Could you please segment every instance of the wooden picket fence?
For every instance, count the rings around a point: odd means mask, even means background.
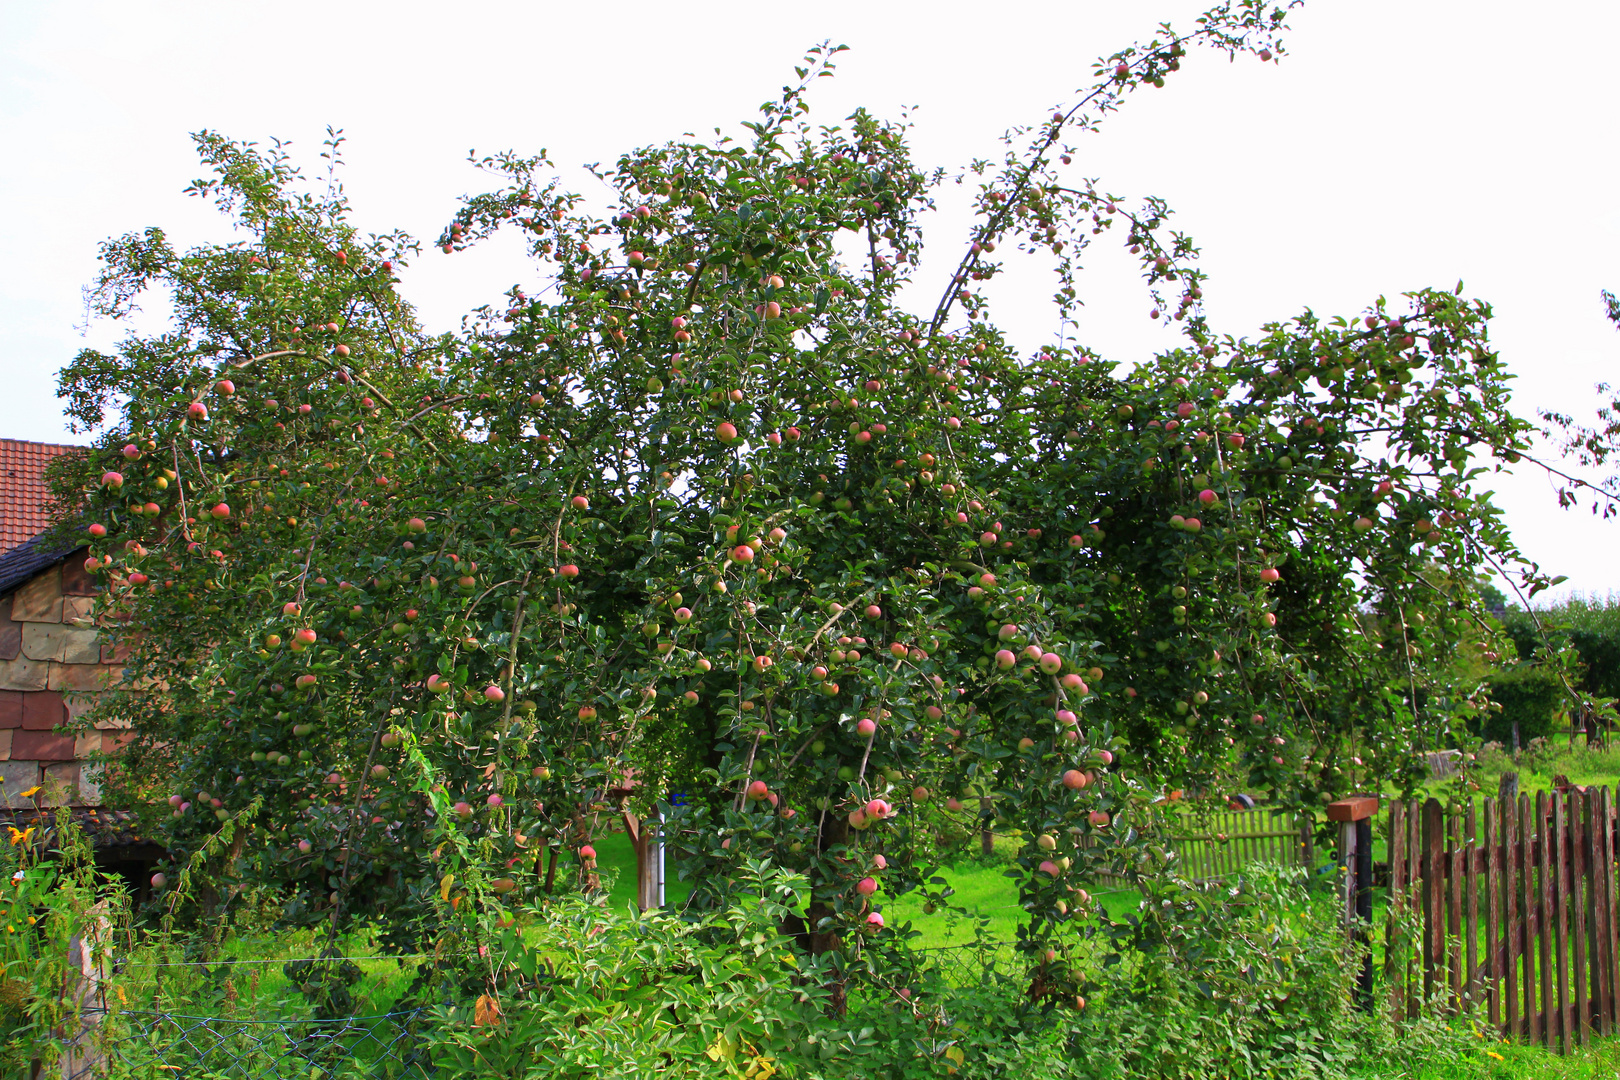
[[[1388,827],[1390,903],[1384,974],[1396,1018],[1416,1016],[1423,1001],[1438,997],[1455,1009],[1473,1012],[1507,1037],[1569,1051],[1574,1044],[1587,1045],[1594,1034],[1620,1033],[1620,907],[1616,894],[1616,798],[1608,787],[1469,802],[1449,811],[1437,800],[1391,804]]]
[[[1242,872],[1254,863],[1263,862],[1292,867],[1311,865],[1314,856],[1311,824],[1293,815],[1275,814],[1266,810],[1218,812],[1209,817],[1207,831],[1190,832],[1179,838],[1176,847],[1182,863],[1182,872],[1194,880],[1211,881]]]

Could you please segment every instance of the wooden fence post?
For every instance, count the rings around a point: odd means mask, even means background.
[[[1351,938],[1363,951],[1358,997],[1362,1008],[1371,1010],[1373,998],[1373,975],[1368,933],[1372,915],[1372,818],[1379,808],[1377,797],[1361,796],[1330,803],[1327,810],[1329,820],[1341,823],[1340,853],[1345,865],[1345,922]]]

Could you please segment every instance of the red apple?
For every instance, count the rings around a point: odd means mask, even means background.
[[[574,509],[583,511],[589,508],[589,503],[588,498],[582,495],[576,495],[571,500],[571,504]]]
[[[93,537],[100,538],[107,536],[107,530],[105,526],[99,523],[94,523],[88,526],[87,532]]]
[[[1268,583],[1274,583],[1280,579],[1280,572],[1275,568],[1269,567],[1261,570],[1259,577],[1262,581]]]
[[[858,894],[864,897],[869,897],[875,894],[878,887],[877,882],[872,877],[865,877],[858,882],[855,887]]]
[[[589,721],[595,719],[597,715],[597,711],[592,707],[587,705],[581,707],[578,711],[578,718],[583,721]]]
[[[995,652],[995,662],[998,668],[1005,670],[1014,667],[1017,662],[1017,658],[1014,653],[1007,649],[1003,649]]]
[[[863,737],[871,737],[875,732],[877,724],[870,718],[862,718],[857,724],[856,729],[858,734]]]
[[[223,396],[229,396],[234,394],[236,389],[234,383],[228,379],[222,379],[215,383],[215,390]]]
[[[730,443],[734,441],[738,438],[738,433],[736,427],[728,421],[723,421],[716,427],[715,432],[717,438],[723,443]]]
[[[101,479],[102,485],[106,487],[116,489],[121,487],[124,481],[123,476],[119,472],[109,471],[104,473]]]
[[[195,401],[190,404],[187,411],[190,418],[201,421],[207,420],[208,416],[208,411],[206,405],[199,401]]]
[[[1085,787],[1089,781],[1085,773],[1075,769],[1069,769],[1062,774],[1061,779],[1062,784],[1071,790],[1079,790]]]
[[[213,507],[210,512],[213,517],[217,519],[222,520],[229,518],[231,513],[230,507],[226,503],[222,502]]]
[[[578,566],[571,564],[566,564],[558,568],[558,575],[563,578],[570,579],[576,578],[580,572]]]
[[[140,451],[134,443],[125,445],[121,452],[124,457],[129,460],[137,460],[140,456]]]
[[[747,794],[749,798],[756,800],[762,800],[766,798],[769,793],[768,784],[762,780],[755,780],[748,785]]]
[[[504,690],[497,685],[490,685],[483,690],[483,695],[486,700],[493,703],[498,703],[504,701],[506,696]]]

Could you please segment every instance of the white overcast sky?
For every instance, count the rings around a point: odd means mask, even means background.
[[[1186,30],[1203,4],[1181,0],[980,4],[848,3],[369,3],[284,1],[278,4],[0,0],[0,436],[70,442],[54,392],[56,370],[84,345],[111,345],[120,331],[102,324],[84,331],[81,287],[93,277],[99,240],[156,224],[182,244],[228,236],[210,208],[180,193],[199,172],[187,134],[206,126],[243,139],[289,138],[313,168],[326,124],[347,130],[348,188],[362,226],[434,237],[454,210],[457,195],[483,189],[467,151],[548,149],[582,192],[597,190],[578,167],[645,143],[736,124],[781,87],[805,47],[827,38],[853,47],[813,99],[820,122],[838,122],[859,104],[889,116],[916,105],[914,143],[920,162],[949,166],[994,153],[1006,125],[1036,121],[1088,81],[1090,60],[1145,35],[1163,18]],[[1516,403],[1591,415],[1594,382],[1615,378],[1620,336],[1603,318],[1599,290],[1620,288],[1614,104],[1620,99],[1620,5],[1610,0],[1314,0],[1292,16],[1291,54],[1279,66],[1199,54],[1162,90],[1141,92],[1082,146],[1073,170],[1120,194],[1165,196],[1204,251],[1209,312],[1220,332],[1244,333],[1305,308],[1351,315],[1380,295],[1458,283],[1496,305],[1495,337],[1517,378]],[[1581,592],[1620,591],[1619,524],[1558,510],[1546,481],[1528,473],[1502,481],[1499,495],[1524,550]],[[404,289],[436,330],[514,282],[533,283],[510,246],[448,258],[433,252],[404,274]],[[1080,336],[1112,358],[1131,362],[1166,343],[1125,263],[1100,251],[1091,263]],[[1047,279],[1027,276],[1002,313],[1032,347],[1055,329],[1042,307]],[[960,219],[947,213],[936,227],[932,272],[960,251]]]

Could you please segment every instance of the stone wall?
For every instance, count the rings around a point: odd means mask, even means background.
[[[99,639],[94,608],[99,585],[71,558],[43,571],[0,600],[0,805],[17,806],[27,801],[17,797],[23,791],[39,785],[41,805],[99,806],[102,802],[95,769],[81,759],[97,751],[113,751],[129,740],[125,722],[101,720],[94,731],[73,735],[65,727],[93,707],[99,692],[121,678],[120,657]]]

